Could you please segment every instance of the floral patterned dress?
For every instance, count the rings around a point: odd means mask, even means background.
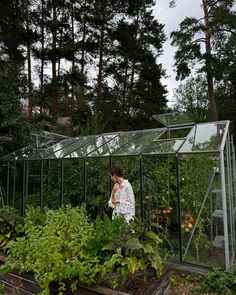
[[[115,205],[112,204],[112,194],[109,200],[108,204],[113,210],[112,218],[113,220],[116,216],[123,215],[126,221],[128,222],[135,217],[135,201],[133,189],[131,185],[128,180],[124,180],[121,184],[119,189],[116,191],[115,196],[116,201],[119,201],[119,203]]]

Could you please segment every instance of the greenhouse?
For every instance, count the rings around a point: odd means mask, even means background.
[[[228,270],[234,261],[235,249],[236,185],[235,164],[235,153],[233,143],[229,130],[230,121],[222,121],[196,124],[185,116],[171,113],[154,117],[164,126],[161,128],[75,137],[67,137],[47,132],[33,133],[35,140],[29,146],[0,158],[0,167],[1,177],[0,189],[1,205],[15,207],[23,213],[27,205],[56,208],[65,204],[71,204],[75,206],[86,202],[90,216],[95,216],[100,212],[111,214],[107,204],[110,194],[112,185],[109,175],[109,168],[113,166],[119,166],[123,168],[125,176],[131,183],[134,189],[136,204],[136,216],[142,218],[147,227],[159,234],[163,242],[163,246],[169,259],[181,263],[192,264],[207,267],[217,266]]]

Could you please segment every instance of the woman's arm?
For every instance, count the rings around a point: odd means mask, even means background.
[[[121,202],[117,200],[116,194],[117,192],[120,188],[119,184],[117,182],[113,187],[111,194],[110,199],[108,203],[109,206],[113,208],[115,208],[113,207]]]
[[[121,202],[117,200],[116,194],[120,188],[120,186],[117,182],[113,187],[111,195],[112,200],[112,204],[115,205],[120,203]]]
[[[108,202],[108,206],[112,208],[114,208],[115,207],[112,200],[112,193]]]

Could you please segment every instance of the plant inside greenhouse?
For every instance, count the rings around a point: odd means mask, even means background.
[[[1,176],[1,198],[2,206],[14,207],[23,214],[28,206],[56,209],[68,204],[73,207],[84,204],[91,219],[96,219],[99,215],[104,213],[111,218],[111,212],[108,203],[112,186],[109,175],[109,169],[114,166],[122,167],[125,176],[133,186],[135,196],[136,212],[135,219],[142,220],[144,226],[147,230],[156,234],[162,242],[161,247],[163,257],[167,257],[170,261],[207,267],[220,267],[228,270],[233,263],[235,254],[235,216],[236,212],[235,181],[235,152],[229,129],[229,121],[223,121],[200,123],[196,124],[184,115],[171,113],[155,117],[164,127],[160,128],[74,137],[64,137],[48,132],[39,132],[34,134],[36,139],[34,144],[0,158]]]

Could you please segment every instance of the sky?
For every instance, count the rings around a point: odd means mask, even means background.
[[[173,8],[169,8],[169,0],[157,0],[157,3],[154,9],[154,14],[159,22],[165,24],[164,30],[168,40],[164,43],[163,50],[163,55],[159,58],[158,62],[162,63],[164,69],[166,69],[166,73],[168,76],[168,78],[163,79],[163,84],[167,86],[168,94],[167,99],[168,97],[168,105],[170,106],[174,104],[173,90],[178,87],[180,82],[175,80],[176,75],[173,68],[174,62],[174,56],[176,48],[171,46],[171,41],[169,37],[171,31],[178,29],[180,23],[186,16],[191,17],[195,17],[199,18],[202,14],[201,7],[201,0],[177,0],[177,5]]]

